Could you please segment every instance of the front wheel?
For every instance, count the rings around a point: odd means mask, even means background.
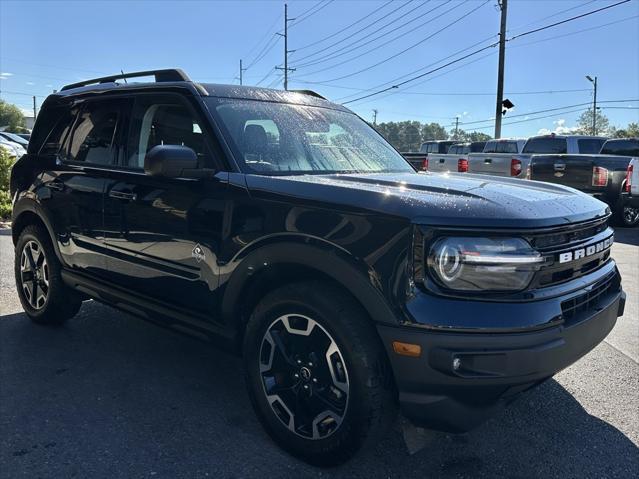
[[[269,434],[278,444],[292,454],[312,464],[326,466],[343,463],[364,446],[375,443],[390,423],[396,410],[387,358],[372,323],[354,301],[328,283],[318,282],[305,282],[285,286],[268,294],[259,304],[248,322],[244,345],[244,355],[247,386],[256,413]]]

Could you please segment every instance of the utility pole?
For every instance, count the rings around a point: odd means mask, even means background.
[[[292,18],[288,18],[287,3],[284,6],[284,34],[278,33],[277,34],[284,37],[284,67],[275,67],[276,69],[284,71],[284,89],[288,91],[288,73],[296,70],[288,67],[288,54],[293,52],[295,50],[288,50],[288,23],[296,19]]]
[[[36,98],[36,96],[33,96],[33,108],[34,122],[36,117],[37,113]]]
[[[377,126],[376,125],[378,111],[377,109],[374,109],[372,110],[373,114],[373,125]]]
[[[495,132],[494,137],[497,139],[501,137],[502,109],[504,82],[505,49],[506,39],[507,7],[507,0],[498,0],[498,5],[501,11],[501,15],[499,41],[499,59],[498,70],[497,93],[496,103],[495,124]]]
[[[248,69],[243,68],[242,58],[239,61],[239,84],[242,85],[243,85],[243,72],[247,70]]]
[[[457,139],[458,135],[458,128],[459,120],[459,116],[456,116],[455,121],[455,126],[454,139]]]
[[[594,79],[588,75],[585,77],[592,83],[594,87],[593,98],[593,105],[592,128],[592,133],[595,137],[597,133],[596,125],[597,105],[597,76],[594,77]]]

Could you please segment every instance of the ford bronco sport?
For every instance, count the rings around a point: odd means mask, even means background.
[[[398,409],[415,424],[447,431],[465,431],[481,423],[504,404],[573,363],[603,340],[624,310],[625,298],[610,250],[613,238],[606,204],[561,185],[472,175],[417,173],[379,134],[349,110],[307,91],[295,92],[194,83],[181,70],[162,70],[102,78],[67,86],[44,101],[27,152],[11,171],[16,286],[26,314],[38,324],[59,324],[76,315],[84,299],[94,299],[180,332],[215,341],[242,354],[249,395],[258,417],[277,444],[312,464],[327,465],[342,462],[383,435]],[[147,83],[125,83],[124,78],[155,76]]]

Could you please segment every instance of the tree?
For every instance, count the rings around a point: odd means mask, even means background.
[[[625,129],[616,129],[612,132],[612,136],[616,138],[639,138],[639,123],[635,122],[631,122]]]
[[[596,111],[596,132],[593,132],[593,109],[589,108],[580,115],[577,121],[577,127],[576,134],[591,135],[596,134],[602,136],[607,136],[610,132],[610,127],[608,118],[600,111]]]
[[[445,128],[441,125],[437,123],[432,122],[428,124],[423,124],[421,128],[421,133],[422,141],[439,140],[443,140],[448,139],[448,134]]]
[[[487,141],[493,138],[486,133],[474,131],[475,132],[467,132],[463,130],[459,129],[457,135],[456,139],[462,142],[472,142]],[[450,137],[453,138],[454,136],[454,130],[451,130],[451,134]]]
[[[0,100],[0,129],[6,129],[12,131],[25,127],[25,121],[24,116],[18,107],[3,100]]]

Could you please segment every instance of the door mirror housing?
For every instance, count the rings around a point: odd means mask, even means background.
[[[144,168],[145,174],[152,176],[158,176],[170,178],[200,178],[210,176],[213,170],[198,168],[198,157],[194,150],[186,146],[180,145],[157,145],[150,150],[147,154],[144,161]]]

